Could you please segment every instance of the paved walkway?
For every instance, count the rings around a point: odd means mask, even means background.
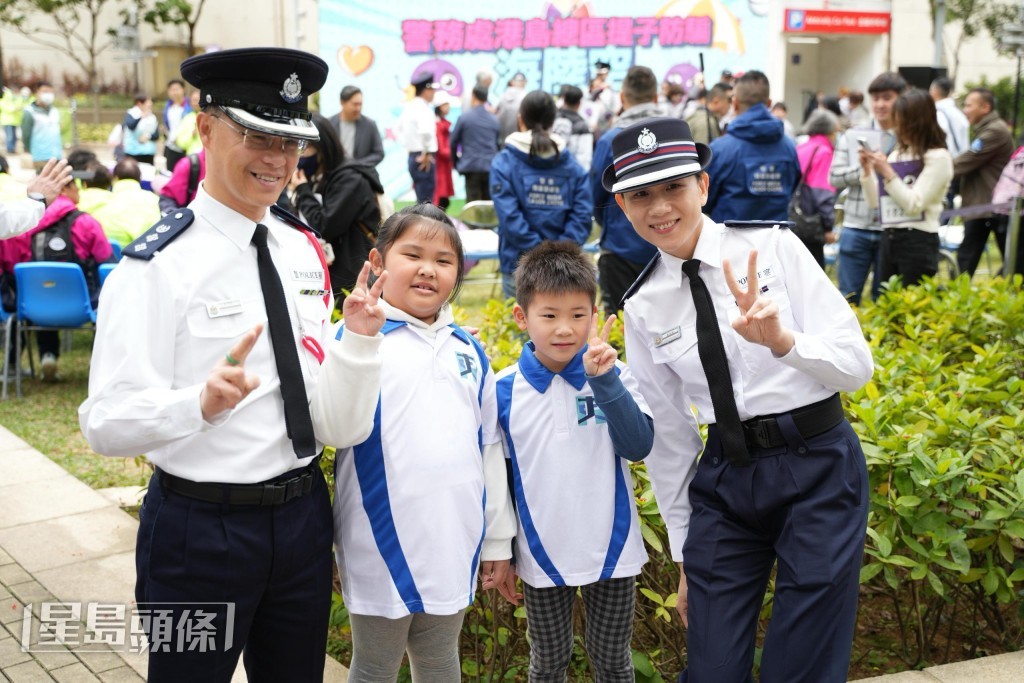
[[[146,674],[146,659],[143,655],[112,651],[106,645],[85,644],[69,638],[70,646],[38,644],[40,605],[58,601],[82,604],[82,621],[89,602],[132,606],[135,576],[134,555],[137,521],[121,510],[116,501],[82,483],[0,425],[0,682],[123,683],[144,681]],[[870,679],[871,683],[1024,683],[1024,651]],[[324,681],[339,683],[347,681],[347,670],[328,657]],[[21,648],[26,624],[25,606],[31,604],[35,630],[28,653]],[[244,673],[239,669],[233,681],[245,682]]]
[[[0,426],[0,683],[42,682],[79,683],[93,682],[120,683],[145,681],[147,664],[145,655],[113,651],[106,644],[84,644],[86,629],[81,625],[78,634],[64,639],[68,646],[38,641],[42,604],[60,602],[82,605],[79,624],[85,623],[89,603],[125,606],[130,613],[133,600],[135,578],[134,551],[138,521],[120,509],[117,503],[79,481],[36,450]],[[340,683],[347,681],[347,671],[333,659],[326,658],[325,682]],[[27,625],[31,644],[26,653],[21,645]],[[239,669],[233,680],[244,683],[246,675]],[[25,605],[31,605],[32,621],[26,620]]]

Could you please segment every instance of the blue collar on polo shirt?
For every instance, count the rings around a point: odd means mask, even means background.
[[[560,372],[554,373],[543,365],[535,356],[535,344],[531,341],[524,346],[519,363],[519,368],[526,380],[540,393],[545,393],[556,374],[560,376],[577,390],[581,390],[587,382],[582,358],[587,349],[585,345]]]

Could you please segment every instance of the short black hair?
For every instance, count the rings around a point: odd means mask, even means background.
[[[780,101],[774,102],[772,106],[772,111],[778,109],[784,112],[788,112],[788,108],[784,101]]]
[[[356,95],[362,93],[361,89],[356,86],[352,85],[347,85],[342,88],[340,95],[340,102],[346,102]]]
[[[578,87],[571,85],[565,85],[562,89],[561,95],[564,103],[570,107],[575,107],[581,103],[583,95],[582,90]]]
[[[658,95],[659,85],[658,81],[652,70],[645,66],[635,65],[629,69],[622,83],[621,90],[623,97],[632,105],[641,104],[655,101]]]
[[[769,80],[763,72],[756,70],[749,70],[737,79],[734,91],[734,96],[740,107],[747,109],[757,104],[766,104],[769,100]]]
[[[87,164],[84,170],[88,173],[92,173],[92,178],[84,178],[81,180],[83,187],[104,190],[109,190],[112,184],[112,180],[110,172],[104,164],[94,159]]]
[[[874,78],[869,85],[868,90],[868,94],[875,94],[887,91],[892,91],[900,95],[907,87],[907,82],[902,76],[895,72],[884,72]]]
[[[92,151],[82,148],[76,148],[69,152],[66,158],[68,164],[73,171],[82,171],[86,170],[89,163],[98,159],[97,155]]]
[[[975,93],[986,103],[989,105],[990,111],[995,111],[996,107],[996,99],[992,90],[982,87],[976,87],[969,90],[967,94]]]
[[[183,80],[175,78],[168,81],[166,87],[168,88],[172,85],[176,84],[180,86],[185,90],[186,86]]]
[[[949,96],[954,87],[953,81],[946,77],[938,77],[931,82],[931,87],[936,89],[944,98]]]
[[[552,294],[583,293],[589,297],[592,304],[596,303],[597,291],[597,280],[593,262],[586,256],[578,243],[567,241],[546,241],[521,256],[515,272],[516,298],[518,304],[525,310],[530,305],[537,294]]]
[[[488,99],[489,90],[487,87],[478,84],[473,87],[471,91],[473,97],[478,101],[482,103],[486,103]]]
[[[117,163],[114,168],[113,174],[116,179],[132,179],[137,181],[141,181],[141,173],[139,163],[131,157],[126,157]]]
[[[713,85],[710,89],[705,91],[705,96],[709,99],[715,99],[721,97],[729,98],[731,93],[734,89],[732,85],[720,82]]]

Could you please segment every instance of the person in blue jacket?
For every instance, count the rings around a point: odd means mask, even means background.
[[[545,240],[569,240],[583,245],[590,234],[592,225],[592,196],[587,174],[566,148],[565,140],[550,132],[557,114],[556,104],[550,94],[536,89],[525,96],[520,106],[518,118],[519,131],[508,135],[503,150],[492,159],[490,174],[491,194],[499,222],[499,255],[503,295],[507,298],[515,297],[514,273],[520,256]]]
[[[794,142],[785,136],[782,122],[770,113],[769,82],[762,72],[751,70],[737,80],[734,92],[734,106],[738,115],[728,126],[726,134],[712,141],[710,147],[714,155],[707,172],[713,179],[703,211],[719,224],[727,220],[788,220],[788,203],[801,175]]]

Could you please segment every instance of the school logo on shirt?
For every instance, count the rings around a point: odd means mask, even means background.
[[[583,426],[587,424],[591,418],[595,418],[595,424],[602,424],[606,423],[606,418],[601,408],[597,406],[593,396],[578,396],[576,400],[578,425]]]
[[[479,367],[478,360],[469,354],[458,352],[456,354],[459,366],[460,374],[461,378],[471,377],[475,383],[479,380]]]

